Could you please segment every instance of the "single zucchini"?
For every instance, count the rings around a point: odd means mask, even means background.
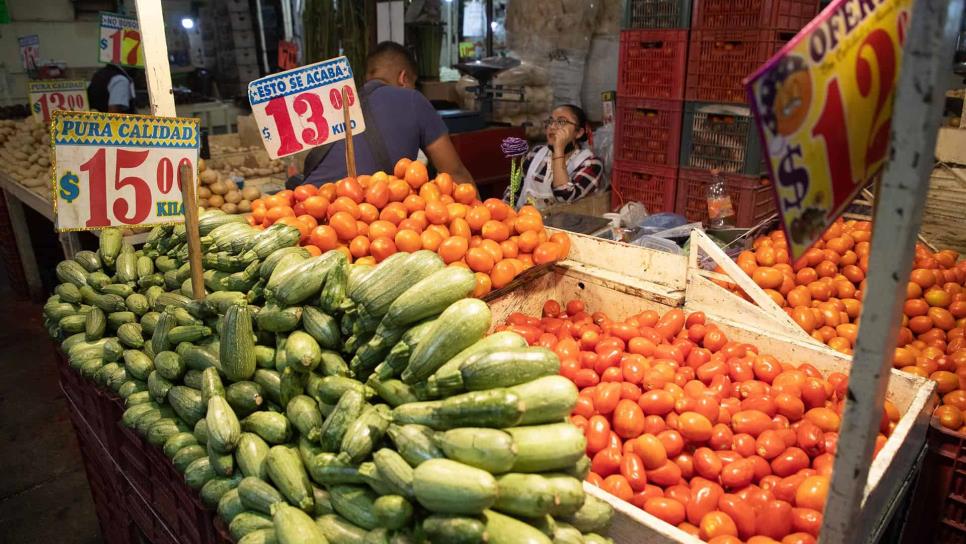
[[[413,489],[416,498],[421,505],[434,512],[453,514],[478,514],[493,505],[497,498],[498,489],[496,481],[490,473],[467,465],[446,459],[431,459],[420,464],[414,471]]]

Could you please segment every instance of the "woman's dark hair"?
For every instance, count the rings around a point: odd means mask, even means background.
[[[587,141],[591,132],[586,114],[583,109],[578,106],[571,104],[562,104],[555,107],[555,109],[560,108],[567,108],[576,118],[577,128],[584,129],[584,134],[580,137],[576,140],[581,143]]]

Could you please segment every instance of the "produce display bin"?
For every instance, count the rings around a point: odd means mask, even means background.
[[[685,100],[747,104],[747,95],[742,81],[754,72],[797,33],[793,31],[767,30],[692,30],[689,41],[688,62],[686,81]]]
[[[692,0],[626,0],[623,27],[628,29],[649,28],[685,28],[689,26],[691,20]]]
[[[739,227],[752,227],[776,213],[777,209],[769,182],[764,178],[735,174],[721,173],[725,185],[726,193],[730,196],[735,214],[735,224]],[[678,184],[676,196],[675,212],[684,216],[690,221],[708,222],[707,195],[707,188],[713,179],[710,170],[702,170],[682,168],[678,172]]]
[[[626,30],[621,32],[618,71],[618,97],[653,98],[683,100],[685,89],[685,77],[688,48],[688,30]]]
[[[695,102],[685,104],[682,125],[682,139],[680,147],[680,167],[707,170],[714,168],[727,172],[739,174],[758,175],[766,171],[758,131],[751,113],[747,107],[725,104]]]
[[[966,542],[966,435],[942,427],[939,423],[934,421],[931,425],[928,434],[926,460],[911,507],[909,533],[916,535],[916,542],[933,542],[956,543]]]
[[[819,0],[694,0],[692,19],[692,28],[700,29],[766,28],[797,31],[803,27],[818,14],[820,4]]]
[[[611,197],[613,209],[617,209],[625,203],[633,201],[643,203],[649,213],[674,210],[677,173],[677,168],[673,166],[664,166],[617,160],[614,165],[612,177]]]
[[[684,103],[679,101],[638,98],[619,97],[617,106],[615,147],[614,158],[619,161],[633,161],[657,165],[676,167],[679,161],[682,123],[682,107]]]
[[[624,244],[572,234],[572,251],[569,259],[556,264],[553,271],[490,303],[494,323],[503,323],[512,311],[529,315],[540,315],[544,302],[550,299],[561,301],[579,298],[590,308],[605,308],[612,317],[619,319],[650,309],[662,312],[676,305],[664,295],[668,279],[679,273],[651,266],[658,260],[667,266],[673,262],[670,258],[686,259]],[[885,397],[897,406],[903,415],[871,467],[861,514],[853,521],[860,534],[868,535],[868,542],[875,542],[886,530],[892,515],[910,487],[909,480],[920,460],[932,409],[936,403],[934,382],[893,370]],[[826,375],[832,372],[849,372],[849,357],[809,343],[772,334],[747,323],[771,319],[750,306],[741,308],[748,318],[737,322],[732,316],[719,315],[720,300],[689,288],[688,297],[683,300],[687,311],[703,311],[731,340],[755,343],[763,353],[769,353],[787,361],[808,361]],[[619,544],[644,542],[697,544],[702,541],[585,482],[585,490],[613,505],[616,511],[609,535]],[[597,269],[593,263],[616,261],[628,263],[624,274],[614,274],[615,264],[607,264],[611,269]],[[704,280],[706,289],[724,290],[703,277],[688,272],[688,283]],[[644,267],[632,270],[635,263],[646,263]]]

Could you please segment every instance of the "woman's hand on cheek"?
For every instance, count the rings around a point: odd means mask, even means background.
[[[563,153],[567,146],[572,141],[575,128],[568,124],[561,127],[558,127],[554,136],[554,141],[552,142],[554,150],[558,155]]]

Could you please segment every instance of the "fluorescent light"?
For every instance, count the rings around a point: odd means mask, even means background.
[[[195,24],[193,19],[189,17],[186,17],[181,19],[181,24],[183,28],[189,30],[194,28]]]

